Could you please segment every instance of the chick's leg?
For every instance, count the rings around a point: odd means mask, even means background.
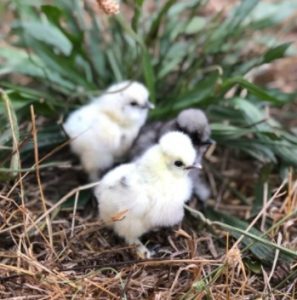
[[[144,258],[149,258],[151,257],[153,253],[151,253],[139,239],[139,237],[147,231],[144,227],[142,222],[138,220],[133,220],[133,222],[129,221],[131,220],[124,219],[123,221],[118,222],[114,225],[114,229],[117,234],[125,239],[126,243],[130,245],[136,245],[137,247],[136,251],[138,256],[143,259]]]
[[[137,246],[136,251],[137,255],[142,259],[149,258],[151,258],[153,254],[153,252],[152,252],[144,245],[143,244],[139,239],[131,240],[127,240],[126,238],[126,242],[130,245],[134,245],[133,244]]]

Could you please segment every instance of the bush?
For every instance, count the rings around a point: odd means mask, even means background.
[[[180,1],[168,0],[156,5],[155,11],[151,13],[143,9],[143,1],[124,1],[122,11],[133,11],[133,17],[129,19],[123,14],[108,18],[97,12],[89,1],[76,0],[72,1],[65,0],[55,1],[50,5],[43,1],[14,1],[10,6],[16,16],[5,47],[0,48],[1,65],[0,70],[1,75],[21,74],[32,79],[28,87],[10,82],[8,75],[2,85],[8,95],[19,122],[28,119],[28,106],[33,103],[38,114],[53,118],[68,111],[98,93],[111,83],[129,78],[143,80],[149,88],[152,99],[156,102],[157,108],[151,115],[151,119],[162,119],[172,117],[179,111],[188,107],[201,107],[206,109],[212,123],[213,137],[218,143],[244,152],[264,163],[271,162],[297,166],[297,138],[285,129],[275,120],[265,113],[267,107],[279,107],[294,99],[291,95],[284,94],[279,91],[263,89],[246,80],[244,76],[252,69],[284,56],[290,44],[282,44],[267,48],[260,54],[252,50],[257,44],[253,37],[254,29],[274,26],[280,21],[266,16],[254,17],[252,13],[260,1],[254,0],[242,1],[226,19],[221,15],[209,16],[202,13],[206,1],[198,0]],[[39,135],[40,147],[55,145],[64,139],[56,126],[45,126]],[[7,140],[10,134],[10,129],[4,126],[7,122],[1,107],[1,138]]]

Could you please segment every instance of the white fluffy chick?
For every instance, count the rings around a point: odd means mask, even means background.
[[[196,164],[201,164],[203,156],[209,146],[213,142],[210,138],[211,130],[205,113],[199,109],[189,108],[191,109],[186,109],[180,112],[175,119],[170,120],[166,122],[153,122],[146,125],[142,128],[138,137],[135,141],[130,152],[130,158],[135,159],[151,146],[159,140],[161,136],[170,131],[177,130],[181,131],[190,137],[196,150]],[[204,204],[209,197],[210,193],[210,189],[209,188],[200,176],[200,170],[193,170],[191,173],[193,184],[194,193],[203,204]]]
[[[76,154],[80,159],[83,169],[88,173],[90,181],[95,181],[99,179],[100,172],[108,169],[116,162],[120,161],[127,153],[138,134],[140,129],[145,122],[150,108],[153,108],[153,104],[149,102],[149,95],[148,91],[144,85],[138,82],[132,81],[125,81],[113,85],[102,95],[77,110],[72,112],[64,124],[64,128],[66,132],[71,139],[70,144],[72,152]]]
[[[139,159],[134,162],[121,165],[106,174],[95,189],[95,195],[98,201],[100,218],[108,225],[112,227],[114,231],[128,243],[137,245],[137,253],[142,257],[150,257],[150,252],[139,240],[140,236],[152,229],[162,226],[172,226],[181,222],[184,215],[184,210],[183,205],[190,198],[192,191],[192,185],[189,175],[188,177],[189,170],[196,167],[194,164],[196,155],[195,150],[189,137],[181,132],[174,131],[166,134],[160,139],[159,143],[149,148]],[[124,215],[123,219],[112,222],[112,220],[122,214]]]

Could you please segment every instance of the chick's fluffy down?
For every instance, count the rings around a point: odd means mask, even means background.
[[[147,117],[148,111],[152,106],[148,99],[148,92],[145,86],[137,82],[125,81],[111,86],[103,95],[94,99],[90,102],[71,113],[64,124],[64,129],[71,139],[70,143],[72,151],[80,158],[83,169],[88,173],[90,181],[95,181],[99,179],[100,173],[111,167],[116,162],[123,160],[143,125]]]
[[[192,187],[190,178],[186,176],[182,177],[174,176],[161,165],[153,167],[155,171],[147,170],[141,163],[131,163],[119,167],[108,173],[102,180],[99,186],[96,188],[95,193],[99,203],[99,211],[101,219],[112,226],[117,234],[126,239],[127,242],[132,242],[149,230],[161,226],[171,226],[180,222],[184,215],[183,204],[190,198]],[[111,223],[112,217],[121,212],[126,212],[125,216],[123,220]]]
[[[174,189],[174,181],[170,183],[158,177],[147,179],[143,176],[138,176],[137,164],[127,164],[117,168],[115,172],[111,171],[105,176],[96,190],[96,194],[99,204],[99,211],[101,219],[107,224],[111,225],[119,236],[125,238],[127,242],[132,241],[153,228],[161,226],[171,226],[179,223],[184,216],[183,203],[189,199],[191,192],[191,180],[187,179],[182,182],[177,182],[178,189]],[[125,216],[123,220],[112,223],[112,217],[121,212],[126,212]],[[149,181],[154,181],[154,185],[151,187]]]
[[[114,163],[114,159],[115,149],[119,149],[123,151],[125,150],[120,146],[122,133],[119,129],[118,125],[102,114],[98,116],[98,112],[96,112],[96,107],[91,104],[80,109],[72,114],[68,121],[64,126],[69,136],[73,138],[71,142],[71,148],[73,152],[81,157],[83,166],[88,170],[93,167],[101,169],[107,168]]]

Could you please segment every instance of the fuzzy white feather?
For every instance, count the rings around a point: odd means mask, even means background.
[[[132,160],[140,156],[143,152],[160,139],[160,137],[170,131],[179,130],[188,135],[191,139],[196,151],[196,163],[201,165],[203,156],[208,148],[207,144],[213,142],[210,138],[211,131],[206,114],[202,110],[194,108],[182,110],[177,116],[177,117],[171,120],[163,122],[152,122],[142,127],[139,135],[133,145],[130,152],[130,159]],[[193,190],[196,197],[204,204],[210,195],[210,189],[204,180],[201,176],[201,170],[196,170],[191,171],[191,177],[194,185]]]
[[[127,153],[138,134],[140,129],[146,121],[148,110],[151,105],[148,98],[149,94],[146,88],[141,83],[125,81],[120,83],[112,85],[104,94],[70,114],[64,125],[64,129],[71,139],[70,142],[71,150],[80,158],[83,168],[89,175],[91,181],[98,180],[100,171],[108,169],[116,162],[121,160]]]
[[[192,144],[190,138],[181,132],[170,132],[163,136],[158,144],[151,147],[136,161],[132,163],[122,165],[112,170],[105,175],[95,189],[95,194],[98,201],[100,217],[105,223],[112,227],[117,234],[125,239],[128,244],[138,244],[138,253],[142,256],[149,256],[149,252],[139,240],[141,235],[157,227],[164,226],[170,226],[180,223],[184,215],[183,205],[190,197],[192,190],[192,184],[188,172],[188,168],[192,167],[195,161],[196,154]],[[113,216],[126,212],[125,217],[121,220],[112,223]],[[176,166],[177,161],[182,162],[183,166]]]

